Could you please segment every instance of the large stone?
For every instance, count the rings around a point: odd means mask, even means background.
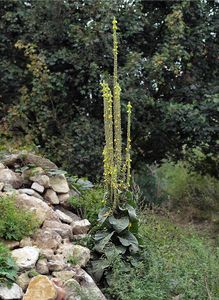
[[[0,163],[0,169],[4,169],[5,168],[4,164]]]
[[[43,200],[43,197],[38,193],[32,189],[24,188],[22,189],[17,190],[20,192],[18,193],[25,194],[26,194],[30,196],[33,196],[42,200]]]
[[[50,180],[48,176],[43,174],[38,174],[40,175],[37,175],[30,177],[30,180],[34,182],[36,182],[41,185],[45,188],[49,188],[50,186]]]
[[[54,231],[61,235],[62,238],[68,238],[72,239],[72,228],[71,226],[60,222],[54,221],[50,221],[46,220],[43,225],[43,229],[49,229]]]
[[[66,209],[61,206],[59,206],[58,209],[70,217],[73,221],[73,222],[76,221],[81,220],[81,218],[72,212]]]
[[[16,282],[22,289],[23,291],[27,291],[26,290],[31,279],[28,275],[28,272],[26,272],[21,274],[20,274],[17,279]]]
[[[11,252],[13,258],[15,259],[16,263],[20,269],[30,269],[34,267],[39,257],[40,250],[38,248],[34,247],[28,247],[27,245],[27,247],[16,249]]]
[[[38,260],[36,266],[36,271],[40,274],[45,275],[49,274],[49,272],[48,263],[46,258],[42,258]]]
[[[50,177],[50,184],[53,190],[58,193],[68,193],[69,191],[69,187],[66,179],[64,175],[57,175]]]
[[[49,212],[53,209],[49,207],[47,203],[46,203],[40,199],[26,194],[17,194],[15,200],[16,198],[16,203],[19,208],[23,208],[33,212],[35,212],[37,218],[41,224],[45,221]]]
[[[2,242],[11,250],[12,250],[19,247],[19,243],[20,245],[19,241],[10,240],[6,240],[0,239],[0,242]]]
[[[55,252],[51,249],[41,249],[40,252],[40,257],[45,258],[48,260],[49,260],[53,259],[54,253]]]
[[[44,196],[45,200],[46,200],[52,204],[59,204],[59,199],[55,191],[51,189],[48,189],[45,194]]]
[[[67,267],[67,265],[65,261],[63,256],[60,254],[55,254],[57,255],[53,255],[49,260],[48,258],[48,266],[50,271],[61,271]]]
[[[56,271],[52,273],[53,276],[59,279],[64,283],[75,276],[75,274],[77,273],[72,270],[68,270],[64,271]]]
[[[71,224],[73,221],[73,219],[71,217],[60,210],[57,209],[56,212],[60,220],[65,223]]]
[[[21,187],[23,182],[21,176],[9,169],[0,169],[0,182],[3,182],[5,184],[10,184],[12,187],[17,189]]]
[[[80,300],[81,298],[81,288],[79,283],[74,279],[70,279],[64,283],[64,287],[66,292],[66,300]],[[97,299],[90,298],[89,299],[95,300]]]
[[[65,242],[64,244],[61,244],[57,250],[57,253],[61,254],[65,260],[66,262],[71,258],[74,260],[75,264],[83,267],[86,266],[87,263],[90,259],[90,251],[88,248],[78,245],[73,245],[73,244],[69,242]]]
[[[38,275],[31,280],[28,286],[28,288],[25,295],[24,296],[23,300],[55,300],[57,296],[57,292],[53,284],[49,279],[47,276],[42,275]]]
[[[55,231],[52,229],[39,229],[33,237],[33,241],[32,242],[33,244],[41,249],[57,249],[60,243],[61,245],[62,240],[61,236]]]
[[[91,225],[90,223],[87,219],[83,219],[83,220],[74,221],[72,224],[73,232],[75,235],[80,234],[86,234],[88,232]]]
[[[59,194],[58,196],[60,204],[66,207],[69,207],[69,202],[68,201],[70,197],[69,193],[62,193],[64,194]]]
[[[12,283],[14,284],[10,287],[4,286],[0,286],[0,299],[7,300],[14,300],[21,299],[23,295],[23,292],[21,287],[19,287],[16,283]]]
[[[45,187],[36,182],[34,182],[31,186],[32,189],[40,193],[43,193],[45,188],[43,188]]]
[[[103,294],[94,281],[91,276],[82,269],[80,268],[81,269],[76,269],[76,277],[77,279],[80,283],[81,290],[83,295],[89,299],[102,300],[106,300],[105,296]]]

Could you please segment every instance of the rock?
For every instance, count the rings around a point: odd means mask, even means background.
[[[43,197],[38,193],[32,189],[24,188],[25,189],[21,189],[17,190],[20,191],[18,192],[22,194],[26,194],[32,196],[33,196],[42,200],[43,200]]]
[[[50,221],[46,220],[43,225],[43,229],[49,229],[54,231],[61,235],[62,238],[72,238],[72,227],[70,225],[64,224],[60,222],[54,221]]]
[[[61,236],[55,231],[52,229],[39,229],[35,235],[33,237],[33,244],[39,248],[42,249],[57,249],[62,240]]]
[[[0,191],[2,191],[4,187],[4,183],[2,182],[0,182]]]
[[[71,252],[72,258],[73,256],[75,260],[77,265],[79,265],[81,267],[85,267],[88,262],[90,259],[90,250],[87,248],[80,245],[74,245],[72,253]]]
[[[67,265],[65,261],[63,256],[60,254],[55,254],[57,255],[53,255],[48,261],[48,266],[50,271],[62,271],[66,266],[67,268]]]
[[[38,175],[37,175],[30,177],[30,180],[34,182],[36,182],[41,185],[45,188],[49,188],[50,186],[50,180],[48,176],[46,175],[40,174]]]
[[[70,196],[69,193],[62,193],[64,194],[59,194],[58,196],[60,204],[62,204],[64,206],[69,206],[69,204],[68,200]]]
[[[44,191],[44,186],[41,185],[36,182],[35,182],[31,185],[31,189],[32,189],[40,193],[43,193]]]
[[[41,260],[40,258],[37,262],[36,267],[36,271],[40,274],[45,275],[49,274],[49,271],[47,259],[43,258]]]
[[[51,221],[55,221],[60,222],[60,220],[57,214],[56,213],[53,209],[49,209],[51,210],[47,211],[46,216],[46,220]]]
[[[82,220],[75,221],[72,223],[73,233],[73,234],[77,235],[78,234],[85,234],[87,233],[89,229],[91,224],[90,223],[87,219]]]
[[[32,247],[33,245],[32,241],[30,237],[26,237],[22,239],[19,244],[20,248],[26,247],[27,246]]]
[[[71,217],[72,220],[75,221],[81,220],[81,218],[72,212],[60,206],[59,205],[58,209],[70,217]]]
[[[71,217],[60,210],[57,209],[56,212],[60,220],[63,222],[70,224],[74,221],[73,220]]]
[[[73,245],[73,244],[69,242],[65,242],[64,244],[61,244],[57,250],[57,253],[61,254],[66,262],[71,258],[74,259],[75,263],[75,265],[83,266],[84,267],[90,259],[90,251],[88,248],[78,245]]]
[[[16,191],[11,184],[7,183],[5,183],[3,189],[3,191],[8,193],[12,194]]]
[[[27,246],[27,247],[16,249],[11,252],[12,256],[15,260],[16,263],[20,269],[30,269],[34,267],[39,257],[40,250],[39,249],[35,247],[31,247]]]
[[[24,296],[23,300],[55,300],[57,296],[57,292],[53,284],[48,278],[48,277],[43,275],[39,275],[33,278],[32,278],[29,284],[25,295]]]
[[[69,187],[66,179],[64,175],[57,175],[50,177],[50,184],[53,190],[58,193],[68,193],[69,191]]]
[[[52,208],[49,207],[47,203],[46,203],[40,199],[26,194],[19,194],[15,197],[18,208],[23,208],[33,212],[35,212],[36,216],[40,223],[41,225],[45,220],[49,211],[52,211]]]
[[[76,277],[79,282],[80,282],[81,290],[83,294],[86,298],[87,295],[88,299],[102,300],[106,300],[106,298],[105,297],[101,291],[97,286],[94,281],[89,274],[87,274],[84,270],[80,268],[81,269],[77,269]]]
[[[51,281],[54,285],[54,288],[55,286],[57,292],[57,296],[56,300],[65,300],[66,298],[66,293],[63,287],[63,284],[61,280],[57,278],[52,278]]]
[[[52,260],[52,259],[54,255],[54,251],[51,249],[40,249],[40,254],[41,258],[46,258],[48,260]]]
[[[72,270],[68,270],[70,271],[58,271],[58,272],[56,271],[52,273],[53,276],[59,279],[64,283],[75,276],[76,273]]]
[[[20,245],[19,241],[9,240],[0,240],[0,242],[4,241],[2,242],[11,250],[12,250],[19,247],[19,243]]]
[[[56,192],[51,189],[48,189],[45,194],[44,196],[45,200],[46,200],[52,204],[59,204],[59,199],[56,193]]]
[[[81,288],[79,283],[74,279],[70,279],[64,283],[64,287],[66,292],[66,300],[80,300],[81,298]],[[93,298],[89,298],[89,299],[93,299],[94,300]]]
[[[22,291],[21,287],[20,287],[15,283],[13,283],[11,287],[4,286],[0,286],[0,299],[6,300],[10,300],[21,299],[23,295],[23,291]]]
[[[31,279],[28,275],[28,272],[25,272],[18,276],[17,280],[17,284],[21,287],[23,291],[27,291],[26,290]]]
[[[22,175],[21,175],[26,184],[31,184],[31,180],[29,179],[33,176],[36,176],[44,173],[45,171],[40,167],[33,167],[35,168],[25,169],[22,173]]]
[[[7,169],[0,169],[0,182],[2,182],[6,184],[10,184],[13,188],[17,189],[21,187],[23,182],[21,176],[20,176],[12,171],[13,170]]]

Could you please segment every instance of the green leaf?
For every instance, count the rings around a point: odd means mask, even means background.
[[[117,219],[113,216],[110,216],[109,219],[109,223],[112,225],[116,232],[120,233],[121,232],[127,228],[129,224],[129,218],[127,217],[123,217],[119,219]]]
[[[121,236],[118,236],[119,241],[120,241],[123,246],[128,247],[132,245],[138,246],[138,241],[137,239],[131,232],[127,231],[126,233]]]
[[[108,260],[104,259],[105,260],[101,259],[103,260],[92,261],[92,269],[91,267],[93,278],[94,276],[95,281],[99,282],[101,279],[106,268],[107,269],[109,267],[109,263]]]
[[[114,231],[113,231],[101,240],[95,245],[94,250],[95,250],[100,253],[101,253],[105,252],[103,251],[106,245],[107,245],[114,233]]]

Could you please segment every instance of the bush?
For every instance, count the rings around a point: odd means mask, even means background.
[[[10,253],[9,249],[5,247],[1,242],[0,244],[0,284],[7,284],[9,285],[16,280],[18,268],[15,263],[10,254]]]
[[[131,267],[118,260],[114,264],[110,287],[104,290],[107,299],[126,300],[163,300],[176,299],[189,300],[196,299],[200,300],[213,299],[218,299],[219,291],[219,281],[218,277],[219,265],[219,248],[214,248],[210,246],[210,240],[199,236],[193,229],[183,229],[177,226],[168,219],[153,214],[149,212],[142,216],[139,229],[143,239],[142,255],[140,259]]]
[[[159,177],[161,181],[161,187],[164,192],[168,195],[172,208],[180,208],[194,214],[194,217],[202,219],[208,219],[213,221],[217,221],[217,215],[219,211],[219,180],[209,175],[202,175],[194,171],[190,171],[189,165],[182,161],[180,161],[175,164],[172,162],[165,162],[157,171]]]
[[[34,214],[21,209],[17,209],[15,201],[13,197],[9,196],[2,196],[4,197],[0,197],[0,210],[1,214],[0,225],[0,237],[3,238],[7,240],[21,240],[23,237],[31,235],[38,227],[39,223]]]

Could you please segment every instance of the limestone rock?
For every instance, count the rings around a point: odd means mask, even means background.
[[[85,234],[87,233],[89,229],[91,224],[90,223],[87,219],[82,220],[74,221],[72,225],[73,229],[73,232],[75,235],[80,234]]]
[[[18,193],[25,194],[32,196],[33,196],[42,200],[43,200],[43,197],[38,193],[32,189],[24,188],[22,189],[17,190],[20,192]]]
[[[66,293],[66,300],[80,300],[81,298],[81,288],[79,283],[74,279],[69,279],[69,280],[65,282],[64,286]],[[94,298],[90,298],[88,299],[92,299]],[[94,299],[96,300],[95,297]]]
[[[51,229],[39,229],[33,237],[33,244],[39,248],[42,249],[57,249],[62,240],[61,236],[55,231]]]
[[[23,291],[22,291],[21,287],[19,287],[16,283],[12,283],[14,284],[10,287],[4,286],[0,286],[0,299],[6,300],[10,300],[21,299],[23,295]]]
[[[4,164],[0,163],[0,169],[4,169],[5,168]]]
[[[90,299],[101,300],[106,300],[105,296],[103,294],[94,281],[91,276],[82,269],[77,269],[77,273],[76,275],[77,279],[80,283],[82,293]]]
[[[57,175],[50,177],[50,184],[53,190],[58,193],[68,193],[69,191],[69,187],[66,179],[64,175]]]
[[[89,235],[87,234],[78,234],[73,236],[73,240],[78,241],[76,240],[81,240],[89,237]]]
[[[11,250],[12,250],[19,247],[19,243],[20,245],[19,241],[9,240],[3,240],[3,243]],[[0,242],[2,241],[1,239]]]
[[[76,221],[81,220],[81,218],[72,212],[66,209],[61,206],[60,205],[58,209],[70,217],[73,221],[73,222]]]
[[[80,245],[74,245],[73,250],[71,255],[75,258],[76,262],[76,264],[82,267],[85,267],[88,262],[90,259],[90,250],[87,248]]]
[[[49,274],[49,270],[47,262],[47,259],[43,258],[41,260],[40,258],[37,262],[36,267],[36,271],[40,274],[45,275]]]
[[[53,255],[48,261],[48,266],[50,271],[62,271],[67,265],[65,261],[63,256],[59,254],[55,254],[57,255]]]
[[[57,293],[55,288],[53,284],[48,278],[47,276],[42,275],[38,275],[31,280],[28,286],[28,288],[25,295],[24,296],[23,300],[38,300],[36,299],[43,300],[55,300],[57,296]]]
[[[45,200],[46,200],[52,204],[59,204],[59,199],[55,191],[51,189],[48,189],[45,194],[44,196]]]
[[[45,188],[49,188],[50,186],[50,180],[48,176],[43,174],[38,174],[40,175],[37,175],[30,177],[30,180],[34,182],[36,182],[41,185]]]
[[[71,224],[73,221],[73,219],[71,217],[60,210],[57,209],[56,212],[60,220],[65,223]]]
[[[64,283],[75,276],[76,273],[72,270],[67,270],[65,271],[58,271],[58,272],[56,271],[52,273],[53,276],[59,279]]]
[[[34,267],[39,257],[40,250],[38,248],[34,247],[28,247],[27,245],[27,247],[16,249],[11,252],[12,256],[15,260],[16,263],[20,269],[30,269]]]
[[[47,260],[51,260],[52,259],[54,255],[54,251],[51,249],[41,249],[40,251],[40,255],[42,258],[46,258]]]
[[[56,232],[61,235],[62,238],[72,238],[72,227],[70,225],[64,224],[60,222],[54,221],[50,221],[46,220],[43,225],[43,229],[50,229]]]
[[[16,204],[17,204],[19,208],[23,208],[33,212],[35,212],[37,218],[40,222],[42,224],[45,220],[49,211],[53,211],[52,210],[45,202],[38,198],[24,194],[17,194],[15,200],[16,198]]]
[[[19,247],[20,245],[20,248],[26,247],[27,246],[32,247],[33,245],[32,241],[30,237],[27,237],[23,238],[20,242]]]
[[[61,193],[63,194],[59,194],[58,196],[60,204],[62,204],[64,206],[69,206],[68,200],[70,196],[69,193]]]
[[[41,185],[36,182],[35,182],[31,185],[31,189],[32,189],[40,193],[43,193],[44,191],[44,186]]]
[[[18,276],[17,281],[16,281],[18,285],[22,288],[23,291],[27,291],[26,290],[31,279],[28,275],[28,272],[25,272]]]
[[[2,182],[6,184],[10,184],[13,188],[19,188],[21,187],[23,182],[21,176],[13,172],[12,170],[8,169],[0,169],[0,182]]]

